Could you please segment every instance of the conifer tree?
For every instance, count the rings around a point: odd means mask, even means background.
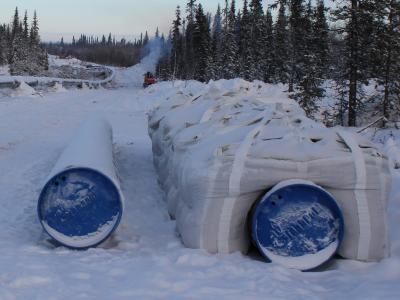
[[[12,39],[14,39],[16,35],[20,32],[20,29],[19,24],[20,24],[18,8],[16,6],[14,16],[12,24]]]
[[[184,75],[186,79],[192,79],[194,76],[194,53],[195,51],[193,43],[193,35],[195,24],[196,0],[188,0],[186,8],[187,14],[185,27],[184,34],[184,56],[183,60],[184,68]]]
[[[31,46],[38,46],[40,43],[39,28],[37,14],[35,10],[33,20],[31,27],[30,38],[30,42]]]
[[[253,56],[252,37],[252,27],[250,15],[248,8],[248,1],[244,0],[242,12],[242,16],[240,26],[241,27],[239,40],[240,68],[239,76],[247,80],[251,80],[256,77],[254,63],[255,65],[255,61]]]
[[[143,40],[143,44],[144,46],[148,44],[149,40],[149,36],[147,31],[146,30],[145,35]]]
[[[274,77],[275,69],[274,71],[275,65],[275,51],[274,47],[273,26],[273,22],[272,15],[270,9],[268,9],[266,14],[265,17],[265,27],[264,31],[265,35],[264,42],[265,40],[264,49],[264,55],[265,63],[264,76],[263,80],[266,82],[272,82]]]
[[[231,79],[237,77],[238,73],[239,66],[238,61],[238,49],[239,49],[237,41],[235,34],[236,16],[235,9],[235,0],[232,0],[231,5],[229,5],[228,0],[225,0],[224,18],[223,35],[223,44],[224,46],[222,56],[222,60],[224,63],[224,67],[222,71],[222,78]]]
[[[303,28],[303,42],[304,42],[302,51],[303,57],[297,59],[296,61],[300,64],[302,71],[295,88],[296,92],[293,96],[304,110],[308,117],[312,118],[318,107],[318,100],[324,96],[324,89],[321,87],[322,81],[318,67],[315,49],[316,45],[313,43],[315,42],[312,21],[313,12],[311,2],[311,0],[309,0],[305,14],[303,17],[302,30]]]
[[[266,36],[264,22],[264,14],[261,0],[251,0],[249,5],[250,9],[250,17],[252,26],[251,31],[251,40],[253,61],[253,65],[255,77],[253,79],[264,80],[264,71],[266,67],[265,54]]]
[[[156,67],[156,76],[162,80],[169,80],[171,72],[170,67],[170,55],[169,55],[171,40],[171,33],[166,41],[164,34],[163,33],[160,38],[162,52],[161,50],[161,57]]]
[[[221,78],[222,66],[223,62],[221,57],[222,51],[222,18],[220,5],[218,4],[217,10],[213,21],[212,30],[211,49],[211,60],[208,66],[207,71],[209,78],[215,80]]]
[[[400,57],[400,31],[397,29],[400,28],[400,2],[393,0],[385,0],[381,1],[376,1],[377,14],[375,15],[379,18],[382,30],[377,37],[378,42],[377,44],[378,48],[373,49],[374,55],[381,55],[381,62],[377,67],[377,72],[378,84],[383,87],[382,106],[381,104],[383,116],[388,119],[397,118],[400,116],[400,62],[398,58]]]
[[[304,5],[303,0],[290,0],[290,11],[289,24],[290,34],[289,55],[290,59],[289,66],[289,92],[294,92],[294,85],[299,82],[303,75],[303,69],[305,64],[304,60],[306,53],[306,46],[304,22],[305,21],[304,14]]]
[[[289,82],[289,67],[288,63],[289,51],[289,43],[288,20],[286,14],[286,6],[282,2],[279,6],[278,18],[274,27],[275,65],[275,81],[278,82],[285,83],[285,84]]]
[[[6,27],[2,25],[0,25],[0,65],[4,65],[7,64],[7,51],[8,53],[7,40]]]
[[[183,44],[182,37],[180,30],[182,23],[180,7],[179,5],[176,10],[176,17],[174,21],[173,22],[172,34],[171,45],[171,56],[170,60],[171,64],[170,70],[172,71],[172,75],[173,79],[178,78],[180,78],[182,74],[181,70],[182,66],[182,54],[183,56],[182,48]]]
[[[23,37],[26,43],[27,41],[28,43],[29,33],[28,18],[27,11],[25,11],[23,27]]]
[[[369,72],[371,66],[368,66],[367,59],[371,52],[369,45],[365,43],[366,33],[370,25],[364,21],[370,20],[370,16],[368,10],[365,9],[368,0],[346,0],[339,3],[339,5],[334,12],[335,19],[346,24],[342,29],[341,27],[341,32],[345,37],[346,48],[345,53],[346,60],[344,69],[342,73],[343,77],[342,81],[348,80],[348,126],[356,126],[357,122],[357,114],[361,100],[362,93],[360,91],[365,78]],[[360,48],[363,44],[365,48]]]
[[[193,32],[193,46],[196,50],[194,53],[194,79],[203,82],[207,81],[209,78],[206,72],[208,65],[211,61],[210,52],[210,33],[209,24],[205,15],[201,4],[198,4],[196,11],[195,20],[195,24]]]
[[[314,47],[313,51],[316,58],[316,66],[318,69],[319,76],[322,78],[328,78],[329,62],[329,27],[327,22],[326,13],[326,9],[323,0],[318,0],[317,7],[315,13],[315,19],[313,23],[313,38],[311,42]]]

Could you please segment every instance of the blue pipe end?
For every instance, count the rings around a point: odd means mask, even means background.
[[[94,247],[102,243],[113,233],[118,226],[122,216],[123,208],[122,200],[117,187],[110,179],[99,172],[88,168],[72,168],[59,173],[49,180],[41,192],[38,202],[38,214],[40,222],[47,233],[61,245],[74,249],[86,249],[90,247]]]
[[[343,239],[344,227],[343,214],[335,199],[325,190],[311,183],[299,183],[295,181],[288,181],[279,184],[264,196],[256,206],[251,217],[252,225],[252,238],[261,253],[266,259],[288,267],[305,271],[313,269],[328,261],[337,251]]]

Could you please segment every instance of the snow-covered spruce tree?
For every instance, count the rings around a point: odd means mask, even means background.
[[[18,8],[16,7],[15,11],[14,12],[13,20],[11,24],[11,26],[9,30],[10,34],[8,38],[8,49],[7,58],[9,65],[10,63],[11,65],[15,50],[13,45],[17,35],[19,34],[20,30],[19,23],[20,25]]]
[[[28,19],[28,15],[26,10],[25,13],[23,23],[23,37],[25,41],[28,41],[29,39],[29,32]]]
[[[332,108],[328,110],[328,113],[331,114],[331,119],[328,125],[333,126],[337,125],[344,126],[346,125],[347,112],[348,106],[348,84],[347,80],[343,74],[346,70],[346,59],[345,55],[346,51],[346,47],[344,41],[338,38],[331,38],[332,44],[331,50],[332,54],[330,57],[330,65],[332,66],[330,70],[331,74],[330,74],[329,78],[332,79],[333,86],[332,86],[337,96],[334,103]]]
[[[145,35],[143,41],[143,46],[147,45],[149,41],[149,36],[147,31],[146,29]],[[110,44],[112,44],[111,41]]]
[[[171,40],[171,33],[166,41],[165,37],[163,33],[160,38],[162,52],[161,50],[161,56],[156,67],[156,76],[162,80],[169,80],[170,78],[171,73],[170,66],[170,62]]]
[[[9,59],[8,59],[10,66],[10,73],[13,75],[22,75],[28,72],[29,68],[29,63],[28,58],[29,52],[26,44],[23,38],[23,27],[20,25],[18,7],[15,10],[13,21],[12,23],[11,38],[9,50]]]
[[[398,121],[400,114],[400,62],[398,58],[400,57],[400,2],[393,0],[383,0],[377,2],[375,7],[377,8],[376,13],[377,21],[380,29],[377,38],[376,47],[373,49],[374,57],[380,57],[374,61],[376,61],[376,72],[378,80],[378,84],[383,87],[383,91],[381,109],[383,116],[390,120]]]
[[[183,43],[183,38],[180,29],[182,23],[180,7],[179,5],[176,10],[176,17],[173,23],[171,43],[171,53],[170,62],[171,64],[170,69],[172,73],[171,76],[172,79],[181,78],[182,74]]]
[[[305,63],[306,63],[305,59],[307,54],[306,45],[307,41],[306,37],[307,33],[305,31],[305,13],[304,0],[290,0],[289,5],[290,9],[289,26],[290,41],[289,46],[289,92],[294,92],[294,85],[298,83],[303,76],[304,72],[303,72]]]
[[[286,13],[286,7],[284,3],[280,3],[279,6],[278,18],[274,26],[274,49],[275,55],[275,82],[278,82],[286,84],[289,82],[289,59],[288,61],[289,53],[289,40],[288,23],[288,19]]]
[[[232,79],[237,77],[239,72],[238,52],[239,48],[235,34],[236,16],[235,9],[235,0],[232,0],[231,5],[229,5],[228,0],[225,0],[224,18],[223,25],[223,42],[222,61],[224,62],[224,66],[222,72],[222,78],[228,79]]]
[[[253,51],[252,44],[252,28],[250,16],[248,8],[248,4],[247,0],[244,0],[240,28],[241,26],[239,41],[239,51],[240,59],[239,76],[247,80],[251,80],[255,78],[256,74],[255,73]]]
[[[253,57],[254,60],[253,65],[255,75],[255,79],[264,80],[264,71],[266,67],[265,55],[266,37],[264,22],[265,21],[263,9],[261,0],[251,0],[249,4],[250,10],[250,16],[252,28],[251,29],[251,41]]]
[[[295,93],[293,97],[301,106],[305,111],[308,117],[312,118],[318,107],[319,100],[323,97],[325,92],[323,88],[321,87],[322,83],[321,73],[318,66],[318,62],[316,54],[316,44],[314,44],[314,34],[312,26],[312,18],[313,12],[311,2],[311,0],[309,0],[305,14],[302,19],[303,44],[301,49],[302,57],[297,57],[296,62],[301,68],[301,73],[297,73],[298,79],[295,88]]]
[[[348,126],[356,126],[358,109],[362,99],[362,84],[366,82],[371,73],[371,66],[369,66],[369,59],[371,56],[371,49],[373,45],[368,42],[370,38],[368,33],[371,28],[372,14],[370,3],[371,0],[344,0],[339,2],[337,7],[334,11],[335,20],[345,25],[339,31],[344,37],[346,45],[345,52],[345,67],[341,81],[348,81]]]
[[[265,15],[265,27],[264,31],[265,35],[264,56],[265,63],[264,76],[263,80],[266,82],[273,82],[275,70],[275,50],[274,46],[273,27],[273,22],[272,15],[270,9],[268,9]]]
[[[196,0],[188,0],[186,7],[186,11],[187,13],[186,18],[185,29],[183,30],[184,38],[183,69],[183,73],[184,79],[193,79],[194,75],[194,54],[196,50],[193,44],[193,35],[195,23],[196,5]]]
[[[323,0],[318,0],[316,9],[315,10],[315,16],[313,24],[313,37],[312,44],[314,48],[313,50],[316,60],[315,62],[316,64],[318,75],[322,78],[328,78],[329,64],[329,26],[327,22],[326,11],[325,5]]]
[[[0,65],[4,65],[8,63],[7,58],[8,47],[7,46],[7,41],[6,26],[4,25],[0,25]]]
[[[223,65],[221,56],[222,52],[222,18],[220,5],[218,3],[218,7],[214,18],[212,28],[212,34],[210,50],[211,52],[211,60],[207,68],[207,74],[210,79],[216,80],[221,78],[222,69],[222,65]]]
[[[13,75],[27,75],[25,74],[31,75],[32,74],[31,70],[33,66],[31,60],[31,54],[23,38],[23,35],[18,33],[14,37],[11,50],[12,51],[10,67],[10,73]]]
[[[34,12],[34,16],[31,28],[29,29],[27,12],[25,15],[23,23],[19,21],[18,10],[16,7],[12,24],[8,61],[10,65],[10,72],[14,75],[37,75],[48,69],[48,63],[47,52],[40,46],[40,40],[38,22],[36,11]]]
[[[196,11],[195,18],[195,24],[193,32],[193,46],[196,50],[194,53],[194,79],[203,82],[209,81],[209,77],[207,73],[207,67],[211,60],[210,49],[210,32],[209,23],[204,12],[201,4],[198,4]]]
[[[33,63],[34,68],[32,71],[31,75],[37,74],[45,70],[48,70],[48,59],[47,52],[42,48],[40,44],[39,27],[37,15],[36,11],[34,11],[34,15],[32,24],[31,29],[31,34],[30,39],[31,43],[30,50],[31,56],[31,60]]]
[[[16,7],[15,10],[13,19],[12,24],[12,28],[11,32],[12,36],[12,40],[17,34],[19,34],[21,30],[20,23],[18,7]]]

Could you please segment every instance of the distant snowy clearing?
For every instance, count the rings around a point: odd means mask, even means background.
[[[400,221],[400,173],[394,170],[394,180],[389,212],[392,246],[392,257],[379,263],[365,263],[335,259],[327,266],[316,272],[302,272],[263,262],[256,252],[247,257],[239,253],[227,255],[211,255],[203,251],[184,248],[176,233],[174,221],[170,220],[153,165],[151,144],[147,131],[147,111],[180,92],[194,98],[206,88],[203,84],[192,82],[160,83],[145,90],[140,88],[143,73],[147,70],[147,66],[142,65],[128,69],[117,69],[116,74],[116,89],[82,90],[66,90],[59,88],[40,95],[21,93],[12,97],[0,95],[0,180],[1,184],[0,235],[0,299],[228,299],[400,299],[400,232],[397,228]],[[62,150],[82,121],[93,111],[105,116],[113,126],[117,164],[126,201],[126,208],[121,225],[115,235],[101,247],[84,251],[74,251],[52,245],[40,226],[36,212],[37,198],[46,178]],[[399,156],[398,145],[400,135],[396,132],[382,132],[382,141],[386,142],[389,135],[394,136],[386,146],[395,164]],[[260,97],[282,97],[282,86],[271,86],[260,83]],[[226,81],[226,93],[236,92],[237,81]],[[374,141],[379,141],[377,134],[367,133]]]

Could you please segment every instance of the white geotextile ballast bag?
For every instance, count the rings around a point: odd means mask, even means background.
[[[166,193],[169,212],[176,220],[178,230],[185,245],[192,248],[201,248],[213,253],[247,252],[250,245],[247,217],[253,205],[263,194],[281,181],[295,179],[311,181],[329,192],[338,202],[344,218],[344,238],[339,250],[341,257],[366,261],[375,261],[389,256],[386,209],[391,179],[387,158],[370,142],[355,134],[328,128],[307,118],[298,104],[279,91],[271,95],[271,86],[259,82],[251,83],[241,80],[220,81],[205,86],[193,93],[178,91],[149,115],[149,132],[153,145],[154,161],[161,184]]]

